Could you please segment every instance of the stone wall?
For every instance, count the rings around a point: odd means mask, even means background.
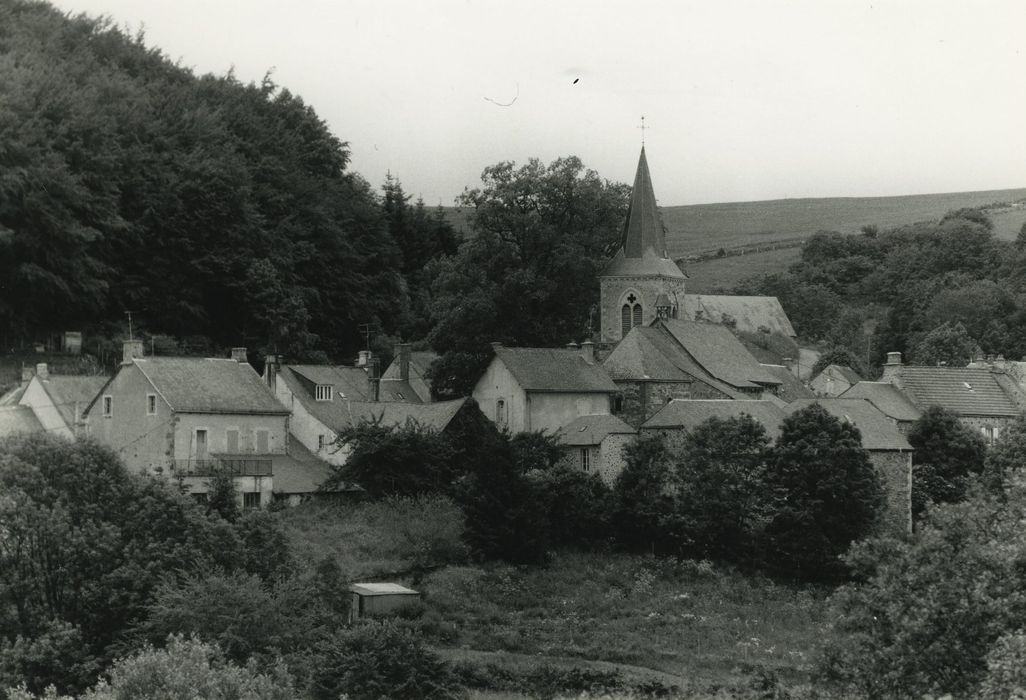
[[[958,416],[958,421],[978,434],[981,434],[989,444],[999,438],[1001,433],[1015,423],[1016,417],[1011,417],[989,416],[985,417],[981,416]]]
[[[621,408],[617,416],[636,429],[650,418],[671,400],[676,399],[729,399],[729,396],[705,383],[697,380],[688,382],[626,381],[616,382],[621,394]]]

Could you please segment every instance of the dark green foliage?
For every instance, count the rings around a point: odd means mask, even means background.
[[[0,6],[0,71],[4,76],[0,127],[5,145],[0,160],[0,328],[19,337],[88,323],[97,326],[131,308],[149,330],[179,336],[203,334],[222,347],[243,342],[258,350],[275,349],[297,359],[319,348],[338,355],[358,347],[358,323],[376,321],[388,333],[406,299],[402,278],[403,257],[388,231],[381,207],[368,184],[347,170],[349,150],[303,100],[265,78],[260,84],[243,85],[231,75],[198,77],[105,21],[66,16],[44,3],[13,1]]]
[[[973,208],[969,207],[947,212],[941,219],[941,224],[953,220],[957,220],[968,221],[977,224],[989,232],[994,230],[993,223],[985,211],[980,208]]]
[[[792,273],[766,275],[758,280],[752,280],[740,286],[734,293],[776,296],[787,313],[798,335],[803,338],[816,340],[825,337],[841,306],[841,299],[837,293],[829,287],[817,281],[806,280],[802,276]]]
[[[877,540],[855,547],[848,559],[859,581],[841,588],[833,598],[835,626],[820,664],[822,674],[851,696],[879,698],[938,696],[975,697],[974,691],[987,672],[985,657],[1001,636],[1020,630],[1026,611],[1026,541],[1021,524],[1026,515],[1022,482],[1011,486],[1007,499],[980,492],[961,504],[939,506],[928,512],[911,541]]]
[[[11,438],[0,443],[0,516],[4,536],[0,540],[0,645],[11,645],[19,635],[33,641],[20,647],[27,655],[19,661],[6,654],[4,668],[22,663],[61,688],[80,689],[94,678],[84,676],[109,662],[110,647],[121,639],[128,627],[141,619],[159,582],[190,570],[218,566],[233,570],[242,564],[243,547],[233,527],[219,519],[208,519],[194,503],[164,482],[128,474],[114,453],[90,441],[72,443],[56,437]],[[55,667],[41,670],[40,659],[51,659]]]
[[[366,621],[338,631],[316,648],[310,692],[314,700],[335,700],[343,696],[358,700],[379,700],[383,698],[400,698],[404,700],[429,700],[461,697],[461,689],[451,669],[437,656],[425,647],[419,637],[396,621]]]
[[[766,462],[769,440],[762,425],[746,414],[738,418],[707,420],[686,436],[681,456],[676,466],[677,508],[688,543],[685,552],[693,557],[726,560],[742,563],[750,562],[756,541],[766,518],[769,495],[766,482]]]
[[[291,555],[287,538],[278,520],[273,514],[263,510],[247,510],[235,525],[242,546],[240,567],[247,572],[259,576],[264,582],[270,582],[287,577],[295,571],[295,563]]]
[[[915,364],[929,366],[940,365],[958,367],[963,367],[970,363],[979,353],[979,344],[968,333],[964,325],[960,321],[953,324],[946,322],[927,333],[917,340],[912,347],[910,361]]]
[[[410,496],[429,492],[448,493],[459,474],[454,457],[454,449],[448,437],[429,427],[422,426],[414,421],[410,421],[397,427],[385,427],[376,422],[362,422],[339,433],[338,444],[352,450],[345,464],[332,479],[357,483],[372,496],[399,495]]]
[[[1011,425],[1004,428],[995,442],[986,452],[983,474],[985,484],[994,491],[999,492],[1008,487],[1012,478],[1026,467],[1026,415],[1019,415]]]
[[[814,377],[832,364],[848,367],[864,377],[864,372],[863,363],[847,347],[834,347],[822,353],[813,366],[810,375]]]
[[[474,352],[452,351],[446,352],[433,362],[427,372],[427,378],[430,383],[432,396],[437,400],[448,400],[470,395],[478,381],[486,370],[494,355],[490,348],[486,351]]]
[[[676,520],[676,506],[673,492],[675,456],[667,445],[665,437],[659,433],[643,433],[625,449],[625,465],[614,484],[614,527],[618,540],[626,547],[639,551],[664,551],[676,552],[679,548],[678,530]]]
[[[560,546],[585,546],[603,542],[610,534],[610,522],[613,505],[611,490],[598,476],[560,465],[545,471],[534,471],[530,476],[536,491],[546,504],[547,518],[551,543]]]
[[[767,474],[767,482],[774,497],[769,522],[765,531],[773,569],[797,578],[812,579],[832,578],[843,573],[844,569],[838,559],[852,544],[870,533],[884,502],[882,486],[861,443],[861,437],[856,426],[839,421],[816,403],[789,415],[783,422],[780,435],[770,453]]]
[[[237,521],[240,515],[240,509],[238,503],[238,494],[231,471],[225,468],[217,467],[207,482],[208,489],[207,498],[207,512],[215,515],[231,523]]]
[[[930,503],[954,503],[964,499],[973,475],[977,475],[982,471],[986,454],[986,444],[980,434],[962,424],[955,415],[939,407],[929,407],[913,425],[908,435],[909,442],[914,449],[913,459],[912,509],[915,517],[921,516]]]
[[[560,446],[558,436],[540,431],[516,433],[509,440],[515,467],[521,473],[526,473],[534,469],[547,470],[553,468],[563,457],[563,450]]]
[[[472,210],[471,220],[475,235],[462,244],[454,257],[436,260],[431,266],[432,346],[441,353],[487,353],[490,341],[523,346],[562,346],[570,339],[587,337],[597,320],[592,313],[599,300],[598,275],[619,242],[629,193],[628,187],[604,181],[575,157],[559,158],[546,167],[535,158],[519,168],[508,162],[487,167],[482,175],[483,186],[466,192],[461,198],[461,205]],[[434,386],[438,394],[445,394],[452,371],[436,372]]]
[[[493,663],[478,665],[468,662],[461,662],[454,665],[454,672],[462,684],[470,688],[489,691],[515,692],[543,700],[579,694],[599,695],[633,690],[643,697],[657,697],[668,696],[673,689],[658,686],[632,687],[619,672],[576,667],[560,668],[545,664],[532,666],[529,670],[512,669]]]

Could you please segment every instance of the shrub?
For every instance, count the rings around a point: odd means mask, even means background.
[[[530,475],[537,493],[544,499],[552,544],[566,546],[581,546],[604,540],[610,532],[611,490],[598,476],[560,466],[545,472],[535,471]]]
[[[662,434],[642,434],[630,443],[625,451],[625,466],[615,481],[613,490],[615,507],[614,526],[619,541],[628,548],[640,551],[657,549],[663,551],[677,551],[680,543],[675,527],[676,507],[672,493],[672,480],[674,457]]]
[[[341,695],[356,700],[378,700],[382,698],[401,698],[408,700],[457,698],[462,694],[458,682],[449,667],[432,652],[425,648],[417,635],[394,620],[363,621],[353,627],[340,630],[319,645],[311,664],[312,680],[310,691],[315,700],[337,700]]]
[[[980,700],[1026,700],[1026,632],[1019,630],[999,638],[986,657],[987,674],[980,688],[979,696]]]
[[[908,435],[909,442],[914,449],[913,459],[912,507],[914,516],[920,517],[930,503],[955,503],[964,499],[973,475],[980,473],[983,469],[986,453],[986,445],[981,435],[962,424],[954,414],[939,407],[929,407],[913,425]]]

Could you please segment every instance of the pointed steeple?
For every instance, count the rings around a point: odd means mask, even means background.
[[[666,246],[662,224],[658,211],[644,146],[642,147],[633,187],[624,233],[623,246],[625,258],[643,258],[647,250],[659,258],[666,258]]]

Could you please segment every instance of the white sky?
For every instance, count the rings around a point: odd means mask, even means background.
[[[352,149],[352,167],[377,187],[390,169],[409,193],[449,206],[465,186],[476,186],[483,167],[501,161],[576,155],[607,179],[632,182],[640,141],[640,115],[647,116],[646,144],[656,192],[662,205],[804,197],[888,195],[1026,187],[1026,3],[1022,0],[720,0],[645,2],[640,0],[542,1],[508,0],[55,0],[62,10],[108,15],[134,32],[142,24],[149,43],[200,73],[223,73],[232,65],[241,81],[259,80],[272,67],[275,82],[302,96]]]

